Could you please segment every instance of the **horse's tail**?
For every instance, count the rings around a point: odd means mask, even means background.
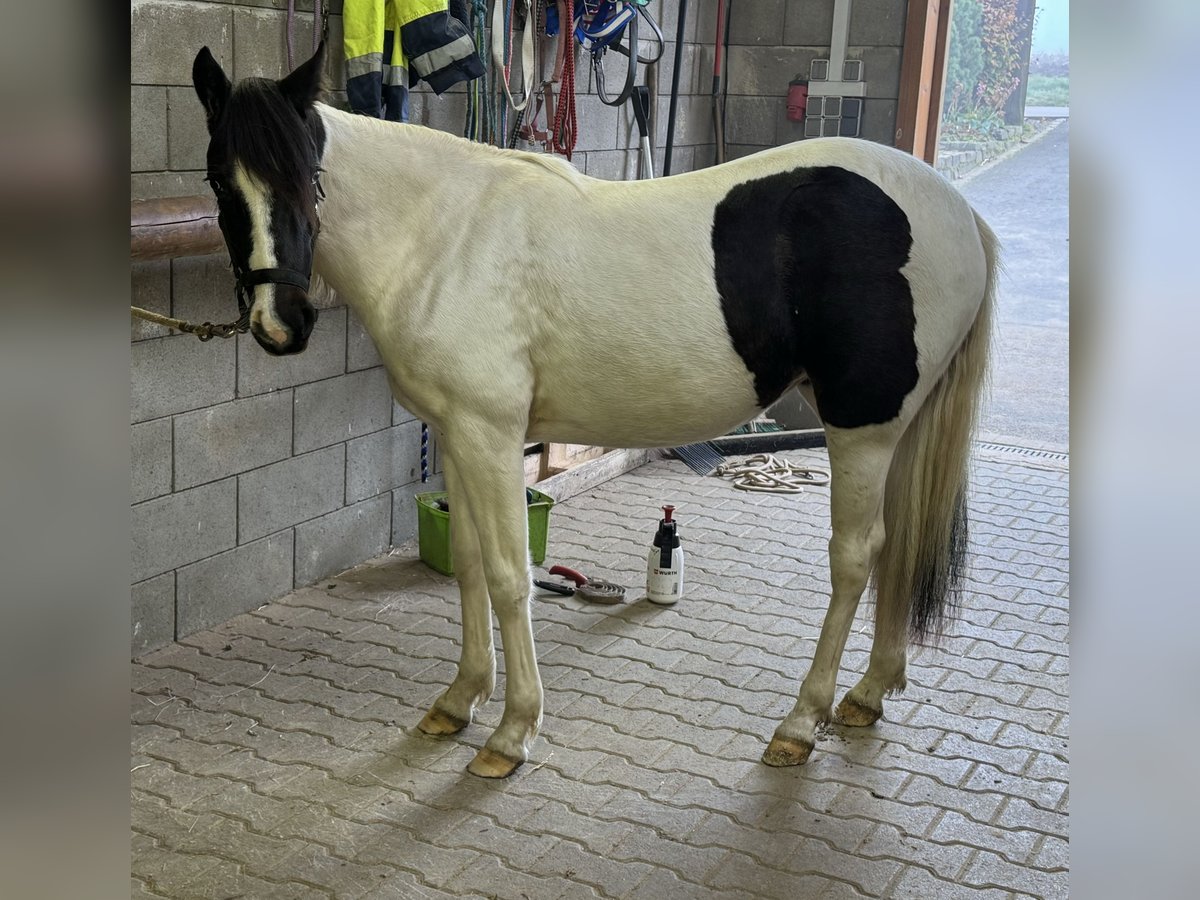
[[[985,294],[973,323],[942,376],[909,425],[896,450],[887,476],[884,507],[885,541],[874,572],[877,617],[885,617],[899,628],[907,617],[909,634],[916,640],[939,634],[947,618],[954,612],[964,574],[968,536],[966,496],[970,447],[983,388],[991,338],[991,321],[999,264],[999,244],[990,227],[975,213],[975,219],[986,260]]]

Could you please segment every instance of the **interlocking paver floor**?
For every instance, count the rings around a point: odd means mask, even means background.
[[[404,549],[136,660],[133,666],[132,753],[133,895],[172,897],[503,898],[878,897],[1066,897],[1068,868],[1068,472],[1065,464],[985,452],[976,461],[972,503],[974,563],[959,625],[939,647],[913,651],[907,693],[886,703],[885,718],[868,729],[828,727],[806,767],[774,770],[758,761],[766,740],[789,709],[813,652],[826,602],[827,488],[786,497],[741,493],[717,478],[699,478],[675,460],[658,460],[554,507],[547,560],[643,588],[644,560],[661,502],[676,503],[687,554],[687,595],[675,608],[659,608],[642,599],[607,608],[555,595],[535,598],[534,619],[546,700],[543,729],[528,763],[506,782],[480,781],[463,770],[500,717],[504,665],[495,697],[468,730],[447,740],[425,737],[414,725],[453,675],[460,631],[456,588]],[[869,605],[864,602],[846,649],[838,696],[864,672],[869,648]],[[824,451],[795,451],[786,457],[821,464]]]

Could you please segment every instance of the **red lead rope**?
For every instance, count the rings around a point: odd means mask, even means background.
[[[558,0],[559,18],[559,50],[562,60],[562,73],[552,129],[552,149],[570,160],[576,143],[577,127],[575,92],[574,39],[574,0]]]

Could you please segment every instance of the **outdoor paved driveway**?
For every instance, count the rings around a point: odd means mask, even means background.
[[[1069,385],[1069,120],[1065,120],[1041,139],[960,184],[960,190],[1000,236],[1006,265],[999,292],[991,400],[984,410],[982,429],[996,440],[1020,445],[1049,446],[1065,450],[1069,441],[1068,389]]]

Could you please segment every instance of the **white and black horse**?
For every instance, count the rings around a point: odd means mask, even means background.
[[[317,102],[324,49],[282,81],[250,79],[233,86],[205,47],[195,60],[192,78],[209,120],[208,174],[239,285],[250,298],[252,335],[272,354],[303,351],[317,316],[307,291],[310,273],[324,279],[363,322],[382,356],[396,399],[433,427],[445,454],[445,475],[455,514],[452,545],[462,600],[463,640],[458,675],[419,724],[427,734],[449,734],[465,727],[495,688],[491,610],[498,619],[508,669],[503,720],[468,767],[478,776],[506,776],[524,761],[541,722],[543,697],[532,634],[522,455],[526,440],[637,447],[673,446],[710,438],[749,420],[792,385],[800,385],[825,424],[832,477],[831,599],[809,673],[762,757],[771,765],[802,764],[812,751],[817,725],[830,719],[837,671],[856,607],[873,572],[878,605],[868,671],[837,707],[840,722],[866,726],[881,716],[884,695],[904,688],[908,637],[936,631],[962,573],[968,452],[987,357],[997,249],[994,235],[957,192],[925,164],[902,152],[857,139],[824,139],[795,143],[704,170],[652,181],[616,183],[587,178],[561,159],[481,145],[429,129],[351,115]]]

